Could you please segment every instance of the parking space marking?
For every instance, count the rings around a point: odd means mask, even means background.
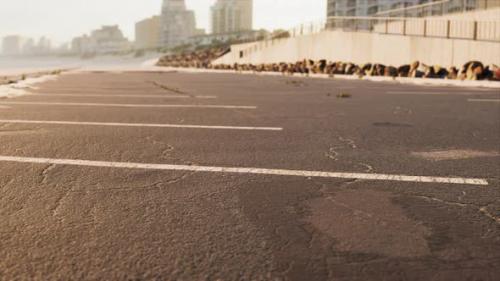
[[[484,93],[489,93],[487,92],[480,92],[472,90],[470,91],[441,91],[426,90],[422,91],[388,91],[385,93],[390,94],[400,94],[398,95],[408,94],[413,95],[411,94],[419,95],[417,94],[424,95],[453,95],[451,94],[470,95],[479,93],[483,94]],[[494,93],[493,91],[490,93]]]
[[[500,99],[468,99],[469,102],[495,102],[500,103]]]
[[[219,109],[257,109],[257,106],[249,106],[227,105],[197,105],[175,104],[125,104],[103,103],[83,103],[49,102],[0,102],[0,105],[34,105],[57,106],[73,106],[96,107],[114,107],[137,108],[196,108]]]
[[[207,129],[226,130],[267,131],[282,131],[284,128],[276,127],[262,127],[240,126],[219,126],[197,125],[173,124],[158,124],[136,123],[127,123],[105,122],[87,122],[65,121],[51,121],[29,120],[0,120],[0,123],[13,124],[31,124],[54,125],[65,125],[88,126],[99,126],[122,127],[138,127],[161,128],[175,128],[198,129]]]
[[[197,96],[181,95],[138,95],[116,94],[108,94],[110,95],[102,94],[32,94],[29,96],[38,96],[61,97],[108,97],[112,98],[112,97],[135,98],[154,98],[177,99],[188,99],[192,98],[203,99],[216,99],[216,96],[202,95]]]
[[[435,183],[465,185],[476,185],[485,186],[490,185],[486,179],[450,177],[416,176],[379,174],[334,172],[310,171],[298,170],[272,169],[258,168],[228,167],[195,166],[185,165],[155,164],[120,162],[93,161],[87,160],[39,158],[8,156],[0,156],[0,162],[26,163],[35,164],[47,164],[73,166],[95,167],[108,168],[135,169],[165,171],[183,171],[202,172],[221,173],[244,174],[260,175],[289,176],[309,178],[328,178],[351,179],[357,179],[383,181],[410,182],[417,183]]]
[[[390,94],[416,94],[414,95],[423,94],[428,94],[426,95],[435,94],[451,94],[451,92],[435,91],[388,91],[385,93]]]

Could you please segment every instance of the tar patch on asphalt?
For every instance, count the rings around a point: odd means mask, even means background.
[[[338,192],[332,196],[313,199],[308,202],[311,212],[307,220],[317,229],[323,233],[337,240],[336,248],[341,251],[383,255],[383,256],[412,258],[425,256],[430,253],[427,238],[431,235],[431,231],[420,222],[408,218],[401,207],[393,203],[393,195],[388,192],[368,190],[347,190]]]
[[[308,85],[304,82],[299,80],[287,80],[286,79],[285,84],[290,85],[297,87],[303,87]]]

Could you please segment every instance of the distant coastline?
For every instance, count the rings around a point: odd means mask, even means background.
[[[78,57],[58,57],[54,56],[32,57],[12,57],[0,56],[0,84],[4,84],[11,80],[18,80],[24,76],[40,76],[39,73],[49,74],[54,71],[72,69],[90,70],[97,69],[116,69],[114,70],[145,67],[145,63],[150,64],[151,61],[160,57],[162,55],[155,53],[151,53],[141,57],[134,57],[133,55],[125,56],[100,56],[90,59],[82,59]]]

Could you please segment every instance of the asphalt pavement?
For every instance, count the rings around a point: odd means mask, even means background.
[[[173,72],[74,72],[37,85],[25,96],[0,100],[0,280],[395,280],[499,280],[500,272],[500,91],[492,89],[407,85],[398,83],[230,74],[192,74]]]

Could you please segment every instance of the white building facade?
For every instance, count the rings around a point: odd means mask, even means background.
[[[122,32],[117,25],[112,26],[104,26],[99,29],[95,30],[91,32],[90,36],[84,35],[73,39],[71,45],[71,49],[74,53],[85,54],[104,54],[117,53],[127,51],[131,49],[131,43],[124,36]]]
[[[225,34],[251,31],[253,28],[253,0],[218,0],[211,8],[211,28],[213,34]]]
[[[186,9],[185,0],[164,0],[163,3],[161,18],[160,37],[160,43],[161,47],[170,48],[178,46],[186,43],[188,39],[196,33],[196,21],[194,12]]]
[[[407,7],[429,1],[433,0],[328,0],[327,13],[328,16],[370,16],[382,11],[392,9],[402,8]]]
[[[420,17],[472,10],[478,8],[482,8],[483,3],[493,3],[496,1],[500,3],[498,0],[451,0],[446,3],[425,8],[401,10],[401,11],[388,14],[382,13],[383,11],[402,9],[417,5],[438,2],[438,0],[327,0],[327,17],[338,16],[373,16],[380,12],[385,16],[412,17]]]

